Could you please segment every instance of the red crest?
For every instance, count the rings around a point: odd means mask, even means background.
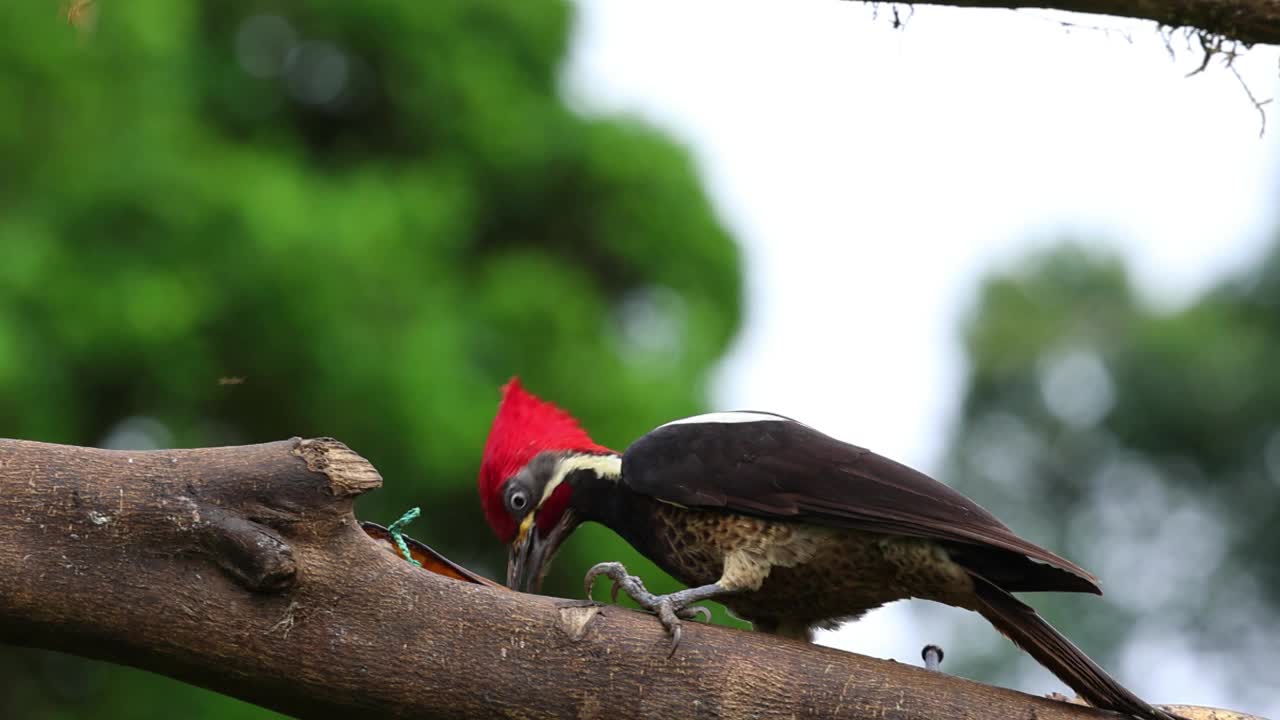
[[[479,488],[482,507],[489,523],[501,540],[507,544],[515,537],[517,526],[502,504],[502,488],[506,481],[517,473],[540,453],[548,450],[608,453],[612,451],[595,443],[571,415],[551,403],[542,400],[525,390],[516,377],[502,387],[502,398],[486,444],[479,474]]]

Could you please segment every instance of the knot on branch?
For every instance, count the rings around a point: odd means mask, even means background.
[[[267,593],[284,591],[296,583],[297,567],[292,547],[277,532],[266,526],[215,506],[203,506],[188,498],[193,516],[199,518],[192,528],[195,550],[208,556],[236,582],[250,591]]]
[[[559,617],[558,628],[573,642],[579,642],[584,638],[592,619],[601,613],[601,607],[593,605],[571,605],[559,607]]]

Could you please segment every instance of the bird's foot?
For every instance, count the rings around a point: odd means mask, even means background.
[[[639,577],[628,574],[621,562],[605,562],[593,566],[586,575],[584,585],[589,599],[596,579],[602,575],[612,580],[611,600],[616,603],[619,590],[625,591],[639,606],[657,615],[671,637],[671,647],[669,655],[673,655],[679,644],[682,636],[681,620],[691,620],[699,617],[708,622],[712,615],[706,607],[689,607],[691,603],[705,599],[713,593],[707,593],[708,586],[688,589],[665,595],[655,595],[646,589]]]
[[[923,648],[921,654],[925,664],[925,669],[936,672],[940,672],[940,666],[944,656],[942,648],[936,645],[930,644]]]

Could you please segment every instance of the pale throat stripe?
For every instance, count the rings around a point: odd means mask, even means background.
[[[545,502],[570,473],[581,470],[590,470],[603,478],[617,480],[621,475],[622,457],[614,454],[596,455],[587,454],[585,455],[573,455],[564,459],[557,465],[555,473],[547,483],[538,504],[539,508]]]
[[[743,411],[729,411],[704,414],[671,421],[658,427],[665,427],[682,424],[743,423],[758,422],[788,422],[788,418],[768,413]]]

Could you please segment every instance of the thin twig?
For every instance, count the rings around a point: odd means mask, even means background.
[[[1263,101],[1258,101],[1251,91],[1247,83],[1240,74],[1237,68],[1232,64],[1228,62],[1227,67],[1236,78],[1252,104],[1259,113],[1260,117],[1260,125],[1259,138],[1264,137],[1265,133],[1267,120],[1266,113],[1264,106],[1271,103],[1274,99],[1273,97]]]

